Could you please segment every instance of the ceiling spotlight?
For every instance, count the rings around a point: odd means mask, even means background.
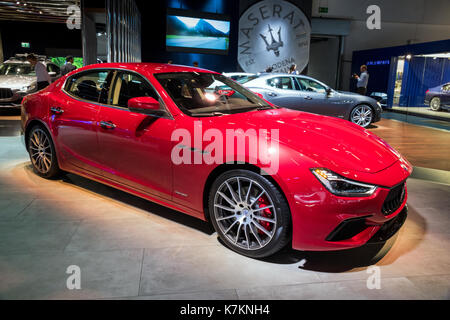
[[[413,57],[411,56],[413,55],[409,54],[407,56],[406,54],[406,59],[409,60]]]

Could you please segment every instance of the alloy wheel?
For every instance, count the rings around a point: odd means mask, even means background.
[[[434,111],[439,111],[440,109],[440,98],[436,97],[435,97],[431,100],[430,104],[430,108]]]
[[[53,159],[52,150],[50,139],[47,135],[45,131],[39,128],[32,131],[29,141],[29,151],[31,160],[34,167],[42,174],[47,174],[51,170],[52,164]]]
[[[372,122],[373,113],[372,109],[369,106],[363,105],[354,108],[351,114],[350,118],[352,122],[361,126],[365,128],[366,127]]]
[[[247,177],[233,177],[224,181],[217,190],[214,197],[214,218],[220,230],[224,235],[227,241],[233,245],[246,250],[257,250],[266,246],[273,239],[277,226],[277,219],[275,207],[269,193],[256,181]]]

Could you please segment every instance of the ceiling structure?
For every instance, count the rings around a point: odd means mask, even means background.
[[[17,21],[30,21],[39,22],[62,23],[66,23],[67,19],[71,13],[68,14],[67,10],[69,6],[74,5],[80,7],[81,0],[33,0],[29,1],[0,1],[0,20]]]

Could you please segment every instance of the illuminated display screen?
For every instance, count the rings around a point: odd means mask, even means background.
[[[168,50],[175,51],[188,51],[192,52],[213,51],[217,53],[225,53],[228,51],[229,41],[230,21],[223,20],[209,19],[176,15],[167,15],[167,23],[166,46]]]

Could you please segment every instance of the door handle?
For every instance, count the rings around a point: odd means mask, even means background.
[[[50,110],[52,113],[57,114],[61,114],[65,111],[63,110],[59,107],[51,107]]]
[[[312,97],[308,96],[307,96],[303,98],[307,100],[312,100]]]
[[[107,121],[100,121],[100,126],[105,129],[112,129],[116,128],[116,125],[114,123]]]
[[[272,92],[270,92],[266,95],[273,97],[277,96],[277,94]]]

